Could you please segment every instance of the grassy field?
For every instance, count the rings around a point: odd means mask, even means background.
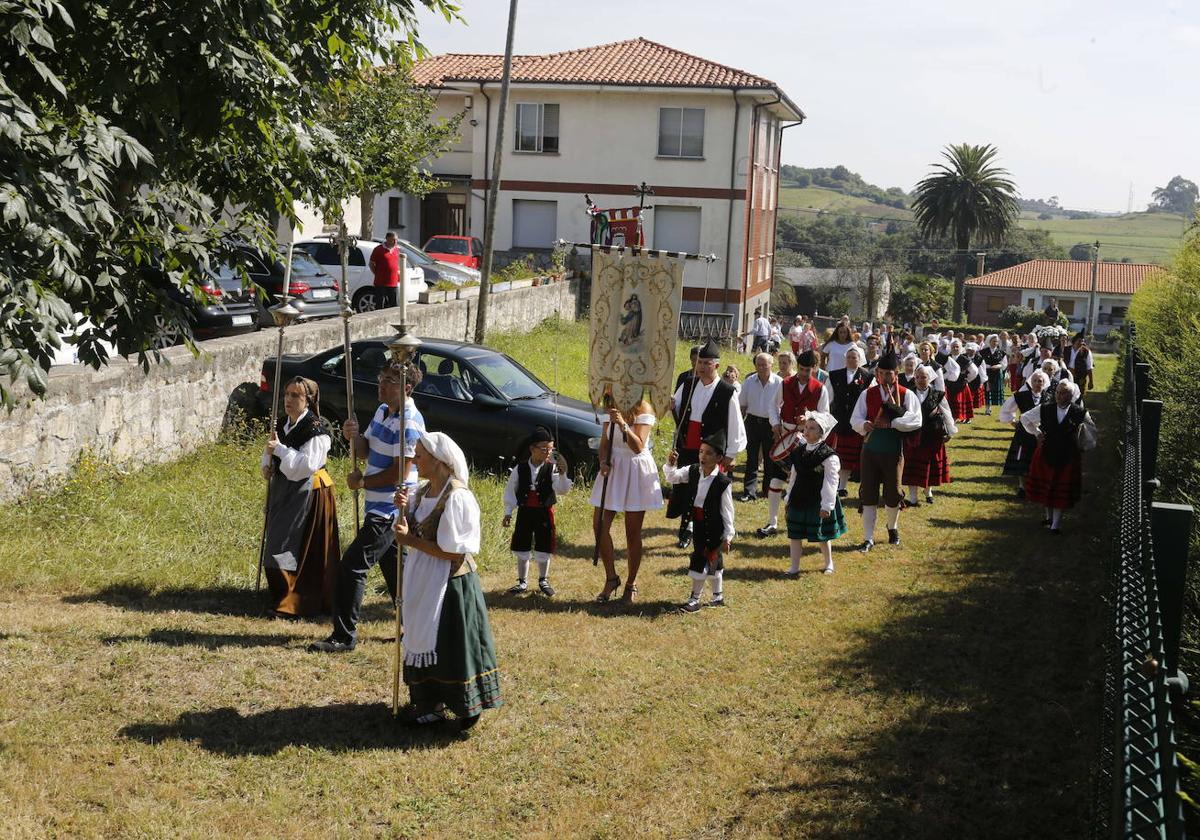
[[[836,191],[818,187],[793,187],[781,186],[779,193],[779,208],[808,209],[839,213],[850,213],[874,218],[893,219],[911,219],[912,215],[910,211],[876,203],[869,199],[847,195]]]
[[[851,532],[835,545],[836,575],[822,576],[811,553],[801,580],[788,580],[786,543],[749,535],[766,514],[763,502],[737,505],[739,535],[726,572],[729,608],[682,616],[674,611],[689,587],[668,521],[648,516],[640,601],[632,611],[591,603],[604,578],[593,566],[586,487],[563,498],[559,519],[564,544],[552,570],[558,597],[506,597],[513,574],[501,527],[498,479],[472,479],[485,516],[482,574],[501,663],[506,704],[466,738],[398,730],[389,718],[391,609],[373,587],[369,593],[361,646],[334,659],[305,653],[304,646],[328,632],[324,622],[268,622],[252,585],[263,489],[253,467],[258,446],[224,441],[173,464],[125,475],[88,463],[60,493],[0,509],[5,529],[0,552],[0,837],[542,837],[1020,837],[1077,835],[1086,818],[1099,703],[1098,652],[1114,416],[1102,394],[1092,409],[1108,440],[1086,463],[1087,504],[1066,520],[1067,538],[1055,540],[1037,528],[1040,513],[1018,503],[999,470],[1010,432],[986,416],[966,427],[952,446],[955,482],[901,521],[904,545],[863,556],[851,550],[862,534],[857,514],[848,511]],[[523,338],[496,337],[541,376],[578,396],[583,388],[582,327],[558,324]],[[339,496],[344,538],[352,532],[349,493]],[[1113,363],[1104,356],[1096,379],[1107,384]]]

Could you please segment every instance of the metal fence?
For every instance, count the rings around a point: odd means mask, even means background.
[[[1099,768],[1096,783],[1091,837],[1097,838],[1183,838],[1184,830],[1170,693],[1181,685],[1176,663],[1166,659],[1177,650],[1177,627],[1174,645],[1164,646],[1164,630],[1152,533],[1151,499],[1155,485],[1152,465],[1156,457],[1158,413],[1146,430],[1142,424],[1147,410],[1148,372],[1138,357],[1135,330],[1131,323],[1125,327],[1123,444],[1119,498],[1115,512],[1119,519],[1111,573],[1110,594],[1113,622],[1107,641]]]

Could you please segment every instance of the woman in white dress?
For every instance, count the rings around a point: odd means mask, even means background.
[[[839,323],[835,328],[833,334],[826,342],[822,348],[822,352],[826,354],[827,361],[826,370],[830,373],[846,368],[845,356],[848,349],[853,346],[858,346],[854,340],[849,325],[845,323]]]
[[[598,603],[608,602],[622,582],[615,568],[615,550],[611,535],[612,522],[617,513],[623,513],[628,553],[627,578],[622,600],[626,604],[632,604],[637,591],[636,580],[642,557],[642,526],[646,511],[662,509],[664,502],[656,465],[651,452],[650,436],[656,418],[649,403],[643,401],[625,413],[614,408],[609,410],[609,417],[603,425],[599,458],[601,466],[600,474],[594,484],[590,502],[594,507],[593,524],[606,574],[605,588],[597,597]],[[610,425],[615,429],[610,460],[608,448]],[[605,497],[601,511],[601,494]],[[603,487],[607,475],[607,489]]]

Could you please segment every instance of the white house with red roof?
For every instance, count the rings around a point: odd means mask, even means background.
[[[495,234],[496,250],[520,253],[547,251],[557,239],[588,243],[590,223],[584,195],[604,209],[638,206],[634,187],[644,181],[653,189],[643,229],[647,248],[717,255],[712,266],[690,261],[685,272],[684,312],[725,313],[736,330],[748,331],[755,307],[767,303],[773,264],[780,150],[784,129],[804,121],[801,110],[773,81],[641,38],[552,54],[514,56]],[[421,199],[396,193],[378,196],[375,216],[378,236],[388,229],[419,245],[436,233],[482,237],[496,128],[502,55],[445,54],[418,61],[412,71],[416,83],[433,91],[439,100],[433,118],[463,114],[461,142],[430,164],[431,171],[449,185]]]
[[[1093,265],[1091,261],[1036,259],[966,280],[966,308],[970,324],[997,325],[999,315],[1009,305],[1022,305],[1038,311],[1045,309],[1052,297],[1056,300],[1059,310],[1074,323],[1085,323],[1088,319],[1088,306],[1092,287]],[[1160,265],[1100,262],[1096,274],[1096,313],[1094,333],[1099,336],[1106,335],[1111,328],[1120,327],[1124,322],[1131,297],[1149,275],[1162,269]]]

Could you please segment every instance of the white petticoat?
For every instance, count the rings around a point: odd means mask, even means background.
[[[626,450],[614,447],[613,456],[603,508],[616,512],[659,510],[665,505],[662,490],[653,456],[648,449],[636,455]],[[594,507],[600,507],[603,487],[603,477],[598,474],[593,486],[590,502]]]

